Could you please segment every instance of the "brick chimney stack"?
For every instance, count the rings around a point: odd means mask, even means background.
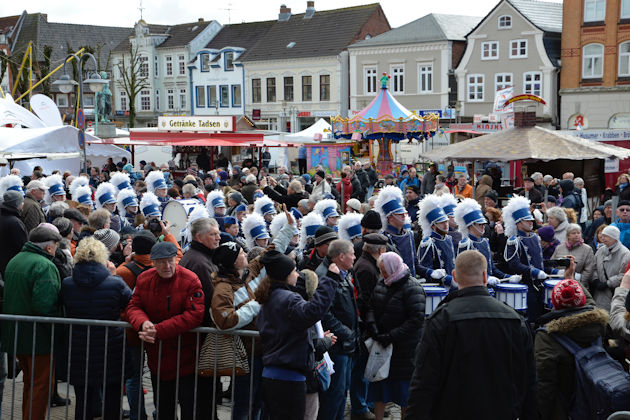
[[[287,21],[290,19],[291,15],[291,8],[289,8],[284,4],[283,3],[280,7],[280,11],[278,17],[278,21]]]
[[[308,19],[312,18],[315,13],[314,1],[309,0],[308,2],[307,0],[307,7],[305,12],[304,19]]]

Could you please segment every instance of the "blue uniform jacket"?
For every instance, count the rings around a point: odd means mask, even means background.
[[[483,254],[486,259],[488,267],[488,275],[496,277],[500,279],[508,277],[510,276],[502,272],[494,265],[492,257],[492,252],[487,238],[483,237],[479,239],[474,236],[469,234],[468,237],[461,240],[458,246],[457,254],[467,250],[476,250]]]
[[[423,238],[418,248],[417,253],[419,262],[418,273],[427,280],[429,280],[432,272],[436,269],[444,269],[447,275],[444,281],[445,285],[450,286],[452,282],[452,273],[454,266],[455,253],[451,237],[447,235],[443,237],[434,231],[432,231],[430,236]]]

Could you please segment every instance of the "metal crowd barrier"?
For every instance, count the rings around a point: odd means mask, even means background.
[[[105,328],[105,343],[108,343],[110,328],[132,329],[137,334],[132,325],[126,322],[101,320],[0,314],[0,323],[3,329],[11,321],[15,323],[13,357],[8,362],[8,368],[12,367],[13,376],[10,394],[10,413],[2,412],[2,419],[22,418],[21,413],[16,413],[16,376],[16,357],[19,325],[32,322],[33,328],[31,359],[34,366],[37,324],[51,324],[50,355],[55,354],[55,326],[67,326],[68,330],[64,337],[65,343],[72,343],[73,327],[82,326],[87,327],[86,338],[86,356],[85,365],[89,367],[89,355],[96,349],[90,349],[90,334],[92,328]],[[199,355],[203,341],[201,337],[207,334],[228,335],[236,335],[251,341],[249,384],[249,411],[248,418],[251,420],[254,395],[253,390],[253,364],[256,345],[255,340],[260,334],[256,331],[244,330],[224,331],[207,327],[198,327],[187,332],[196,334],[196,349],[194,377],[193,413],[192,420],[197,419],[197,406],[206,396],[198,395],[199,365]],[[155,408],[154,416],[155,420],[171,420],[160,416],[158,403],[161,398],[175,398],[175,418],[177,418],[180,378],[181,334],[177,339],[177,373],[175,383],[175,395],[160,396],[160,377],[162,350],[162,341],[159,341],[158,354],[157,389],[153,389],[153,380],[151,384],[154,395]],[[123,334],[120,387],[120,405],[119,420],[123,419],[123,393],[125,382],[125,357],[128,346],[126,330]],[[103,350],[103,378],[100,415],[105,420],[105,402],[107,383],[107,354],[109,345],[105,345]],[[138,389],[138,401],[144,396],[143,380],[146,360],[144,341],[140,341],[140,383]],[[217,412],[217,376],[215,368],[212,389],[212,402],[210,418],[215,420]],[[70,382],[72,346],[68,344],[67,349],[66,390],[66,398],[70,399]],[[89,369],[85,370],[83,418],[92,418],[92,414],[86,413],[87,402],[90,397],[87,393]],[[46,419],[51,419],[51,403],[54,375],[49,375],[47,410]],[[31,383],[28,420],[35,420],[32,415],[33,401],[33,382],[35,369],[31,369]],[[231,397],[232,404],[235,398],[236,354],[233,358]],[[65,405],[65,419],[71,419],[75,416],[70,405]],[[136,418],[141,419],[145,416],[141,412],[143,405],[138,403]],[[51,357],[49,369],[53,371],[55,358]],[[2,403],[6,406],[5,398],[7,398],[6,386]],[[153,418],[151,413],[146,413],[148,419]],[[237,344],[233,345],[235,354]],[[187,420],[187,417],[178,417]]]

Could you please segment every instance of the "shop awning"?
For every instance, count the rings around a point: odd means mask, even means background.
[[[253,147],[271,147],[280,146],[285,147],[289,144],[285,142],[272,140],[266,140],[263,133],[250,132],[244,133],[212,133],[190,132],[166,132],[154,130],[141,129],[137,130],[131,129],[129,137],[106,139],[100,143],[118,144],[143,145],[168,146],[230,146]]]

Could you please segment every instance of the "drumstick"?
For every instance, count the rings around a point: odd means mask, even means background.
[[[421,286],[441,286],[441,284],[439,283],[421,283]]]

